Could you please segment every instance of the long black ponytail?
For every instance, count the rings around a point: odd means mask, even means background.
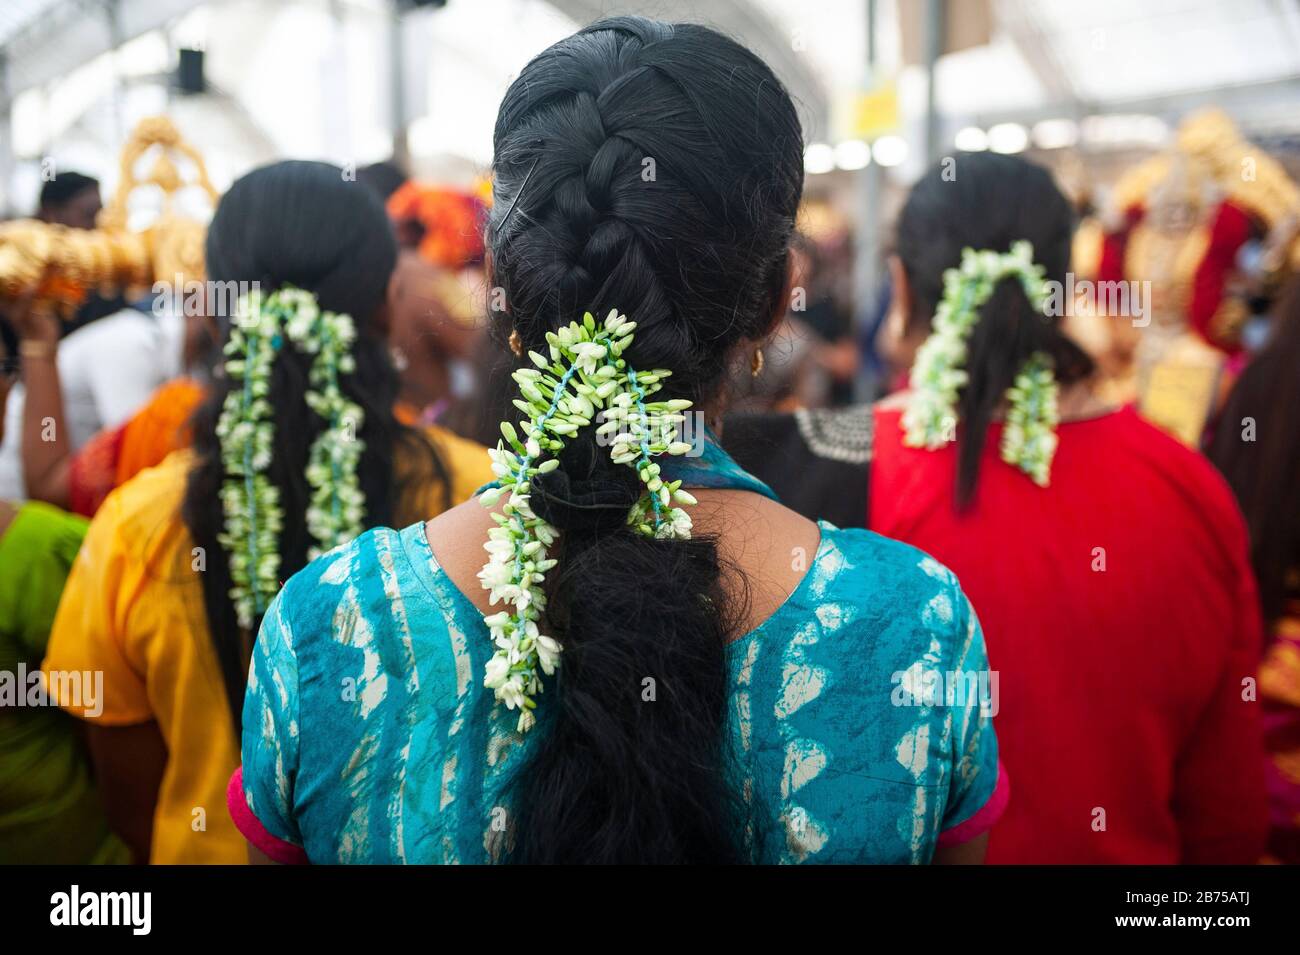
[[[508,322],[527,348],[544,350],[545,333],[590,311],[600,316],[615,307],[638,323],[630,364],[672,369],[664,395],[706,402],[718,392],[734,345],[763,337],[779,304],[803,176],[801,127],[789,95],[769,69],[744,47],[705,27],[621,17],[602,20],[544,51],[526,67],[504,97],[495,129],[495,197],[488,235],[495,281],[504,292]],[[725,574],[714,539],[668,541],[639,538],[622,525],[627,508],[587,507],[591,501],[636,501],[638,480],[629,468],[613,465],[588,428],[565,448],[559,469],[533,489],[533,508],[563,531],[558,566],[549,574],[547,624],[565,648],[553,691],[547,693],[544,739],[514,780],[515,862],[727,862],[741,859],[739,796],[727,783],[725,645],[741,616],[743,577]]]
[[[960,153],[951,161],[938,162],[914,186],[897,220],[897,251],[913,293],[908,328],[927,329],[943,293],[943,272],[959,265],[963,248],[1006,252],[1017,239],[1032,243],[1035,262],[1044,266],[1046,280],[1064,283],[1069,266],[1075,213],[1046,169],[1016,157],[991,153]],[[1046,317],[1033,309],[1016,277],[999,281],[990,298],[979,309],[980,316],[967,341],[969,382],[959,393],[957,411],[962,426],[958,438],[958,472],[955,495],[959,507],[968,503],[975,490],[987,428],[1026,359],[1040,351],[1052,358],[1057,381],[1066,386],[1092,374],[1093,360],[1061,330],[1059,317]]]
[[[396,241],[380,200],[363,184],[348,180],[342,169],[320,162],[286,161],[259,168],[237,180],[220,201],[206,236],[207,277],[214,283],[256,283],[265,295],[287,284],[313,292],[322,310],[352,315],[358,332],[351,351],[357,369],[341,378],[340,389],[365,415],[357,436],[365,445],[358,467],[359,484],[366,500],[365,527],[391,523],[402,489],[393,464],[396,447],[407,444],[415,462],[407,481],[439,481],[449,489],[447,474],[433,447],[395,418],[393,408],[400,387],[382,331],[376,324],[396,260]],[[193,422],[194,465],[189,476],[181,514],[195,545],[203,550],[207,561],[202,577],[206,617],[234,723],[239,728],[251,635],[239,627],[230,597],[231,575],[225,553],[217,538],[225,522],[219,493],[226,477],[216,425],[232,380],[218,377]],[[311,361],[291,346],[279,351],[271,375],[269,400],[275,415],[276,439],[268,476],[278,489],[286,519],[279,535],[280,572],[284,580],[304,566],[311,541],[304,519],[310,492],[304,473],[309,450],[325,423],[305,402]],[[217,297],[216,307],[229,306],[232,296]]]

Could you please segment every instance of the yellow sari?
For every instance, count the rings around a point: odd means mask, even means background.
[[[240,759],[220,667],[210,637],[200,578],[206,557],[195,546],[179,513],[194,455],[187,449],[175,452],[109,494],[92,521],[78,560],[72,568],[50,636],[44,670],[98,670],[104,674],[101,712],[93,717],[72,701],[58,700],[67,712],[109,727],[156,721],[170,753],[157,798],[150,858],[151,863],[245,863],[247,846],[226,811],[225,788]],[[396,455],[397,477],[412,489],[398,502],[396,520],[399,526],[426,519],[469,498],[479,486],[493,480],[486,449],[436,426],[422,430],[450,475],[450,489],[408,451]]]

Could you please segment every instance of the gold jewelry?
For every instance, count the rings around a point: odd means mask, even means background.
[[[761,348],[757,348],[754,353],[751,360],[751,376],[757,378],[761,372],[764,366],[765,360],[764,354]]]
[[[524,354],[524,350],[522,340],[517,329],[511,331],[509,338],[509,344],[512,351],[516,357],[522,358]]]

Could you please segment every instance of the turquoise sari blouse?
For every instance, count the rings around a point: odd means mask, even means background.
[[[421,523],[400,530],[377,528],[315,561],[291,579],[266,613],[254,654],[243,713],[242,778],[231,781],[231,811],[244,833],[275,857],[323,863],[486,863],[507,857],[510,813],[506,783],[546,731],[546,694],[540,698],[538,727],[522,737],[515,732],[516,718],[481,683],[491,647],[483,617],[436,562]],[[768,620],[727,647],[729,772],[747,810],[744,841],[751,860],[762,863],[924,863],[944,841],[964,841],[987,828],[1005,799],[990,716],[997,699],[962,688],[991,685],[981,629],[953,574],[922,552],[864,530],[841,530],[822,522],[820,542],[797,589]],[[710,441],[701,458],[673,459],[673,472],[689,486],[737,488],[773,496]]]

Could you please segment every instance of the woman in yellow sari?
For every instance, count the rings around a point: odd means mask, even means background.
[[[224,807],[224,786],[237,764],[239,714],[252,639],[271,595],[310,558],[371,526],[420,521],[466,498],[492,475],[484,449],[442,430],[413,431],[393,413],[398,384],[387,353],[385,297],[397,250],[380,201],[325,163],[283,162],[257,170],[236,182],[220,203],[209,230],[206,250],[210,282],[240,283],[240,310],[223,317],[226,362],[190,422],[193,445],[138,473],[108,496],[93,520],[55,620],[44,668],[103,671],[102,713],[93,718],[69,700],[59,704],[86,720],[110,822],[141,862],[245,862],[245,848]],[[231,408],[257,420],[257,428],[230,427]]]

